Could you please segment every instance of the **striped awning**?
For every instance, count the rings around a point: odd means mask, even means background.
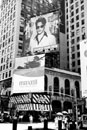
[[[50,96],[49,94],[44,94],[38,93],[40,94],[36,93],[31,93],[33,94],[28,94],[18,95],[10,97],[9,104],[9,108],[15,107],[18,111],[29,111],[27,110],[33,111],[31,110],[38,111],[52,111],[52,109],[51,102],[49,101],[51,101]]]
[[[51,105],[41,104],[18,104],[16,107],[17,111],[30,111],[28,110],[33,111],[52,111],[52,106]]]

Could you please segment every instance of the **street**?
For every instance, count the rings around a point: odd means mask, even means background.
[[[17,130],[28,130],[28,126],[32,126],[33,129],[39,128],[43,128],[44,126],[44,124],[42,123],[18,123],[17,126]],[[0,130],[12,130],[13,128],[13,124],[11,123],[0,123]],[[49,122],[51,123],[48,123],[48,128],[53,129],[55,129],[55,124],[53,122]]]
[[[28,126],[32,126],[33,129],[40,129],[41,127],[41,130],[44,126],[44,124],[42,123],[18,123],[17,126],[17,130],[28,130]],[[13,130],[13,124],[11,123],[0,123],[0,130]],[[49,122],[48,124],[48,128],[51,129],[55,130],[53,129],[55,129],[55,124],[53,122]],[[85,130],[83,129],[78,129],[81,130]]]

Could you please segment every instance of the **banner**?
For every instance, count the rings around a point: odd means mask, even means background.
[[[24,48],[25,52],[29,52],[28,51],[32,53],[37,53],[35,54],[52,51],[55,49],[56,50],[60,49],[58,48],[59,40],[59,28],[61,21],[60,17],[62,16],[62,11],[60,16],[60,12],[56,11],[55,12],[49,13],[39,16],[34,17],[30,19],[31,20],[26,23],[25,34],[25,41]]]
[[[18,93],[22,93],[37,92],[44,92],[44,69],[45,55],[43,54],[41,55],[30,56],[26,57],[16,58],[15,63],[15,68],[13,74],[12,85],[11,90],[11,94]]]
[[[81,81],[82,93],[82,97],[87,97],[87,39],[80,42],[80,54],[81,56],[80,55],[81,59]]]

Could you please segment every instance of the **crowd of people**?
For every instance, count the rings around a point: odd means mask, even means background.
[[[70,118],[68,114],[57,113],[54,120],[55,122],[55,129],[58,130],[74,130],[78,129],[81,125],[80,121],[77,126],[77,122],[74,120]],[[77,127],[78,127],[78,128],[77,129]]]

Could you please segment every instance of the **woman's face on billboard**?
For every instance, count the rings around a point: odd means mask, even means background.
[[[45,26],[41,23],[43,22],[38,22],[36,28],[38,36],[39,35],[44,32]]]

